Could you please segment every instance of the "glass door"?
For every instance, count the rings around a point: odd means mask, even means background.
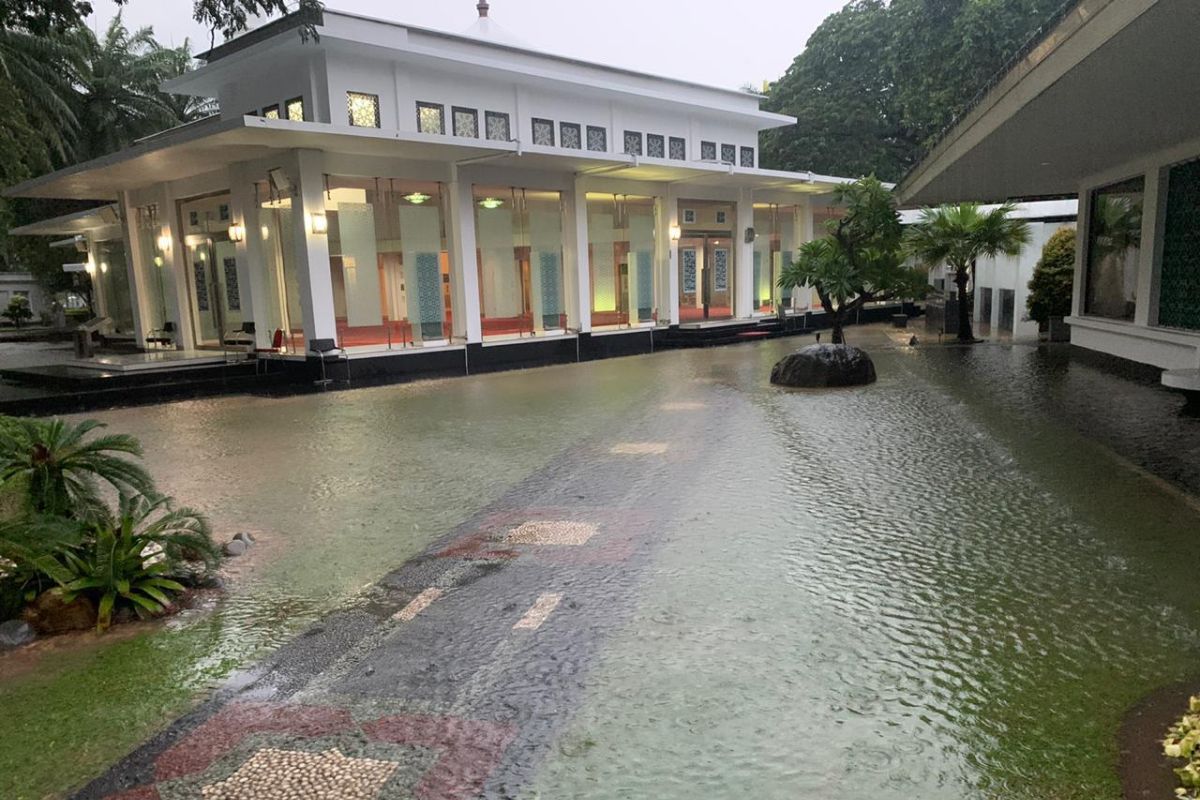
[[[243,320],[237,271],[236,247],[226,235],[188,236],[186,248],[195,337],[199,345],[219,346],[227,333],[241,327]]]
[[[707,237],[706,242],[706,263],[711,267],[705,271],[706,319],[733,319],[733,254],[732,241],[727,238]]]
[[[721,236],[694,234],[679,239],[679,265],[680,323],[729,319],[733,318],[733,284],[734,254],[731,239]]]

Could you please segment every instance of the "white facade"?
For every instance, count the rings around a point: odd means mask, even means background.
[[[32,274],[20,272],[6,272],[0,271],[0,312],[7,308],[13,297],[21,296],[27,299],[34,316],[32,321],[36,322],[39,317],[47,310],[47,304],[42,290]],[[0,318],[0,324],[7,322],[6,318]]]
[[[1035,339],[1039,333],[1038,323],[1027,318],[1028,286],[1045,245],[1053,235],[1063,228],[1075,229],[1078,207],[1076,200],[1032,202],[1018,204],[1012,216],[1026,221],[1030,228],[1031,240],[1018,256],[982,257],[976,265],[973,318],[975,323],[989,326],[992,332],[1010,335],[1015,339]],[[944,265],[930,269],[930,283],[944,292],[953,287],[953,278]],[[915,223],[920,217],[919,211],[905,211],[900,213],[905,224]],[[985,211],[992,211],[997,206],[984,206]]]
[[[840,178],[758,169],[758,133],[795,120],[759,110],[759,96],[600,66],[514,47],[507,37],[489,41],[328,11],[316,21],[319,38],[300,39],[297,18],[286,18],[206,53],[207,64],[166,86],[173,92],[218,98],[219,116],[140,141],[128,150],[22,184],[10,195],[112,199],[119,205],[134,334],[140,342],[165,327],[180,348],[217,347],[233,330],[252,327],[257,348],[304,358],[313,340],[331,340],[355,357],[533,341],[761,316],[810,307],[805,293],[782,299],[774,283],[790,251],[811,238]]]

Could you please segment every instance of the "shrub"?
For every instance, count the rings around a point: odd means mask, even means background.
[[[126,435],[107,435],[88,438],[93,432],[106,426],[94,420],[73,424],[60,420],[0,418],[0,492],[17,490],[24,498],[25,510],[33,514],[69,517],[84,519],[103,514],[106,510],[98,489],[101,483],[107,483],[119,492],[152,496],[156,494],[152,479],[140,464],[123,456],[141,457],[142,449],[136,438]]]
[[[1200,697],[1191,697],[1189,703],[1189,711],[1169,731],[1163,743],[1165,755],[1169,758],[1186,760],[1187,764],[1174,770],[1183,788],[1177,790],[1176,796],[1182,798],[1200,798]]]
[[[14,297],[10,300],[9,304],[0,314],[7,318],[18,328],[26,321],[33,318],[34,315],[30,307],[28,298],[19,295]]]
[[[211,569],[219,560],[219,551],[212,540],[207,519],[191,509],[172,509],[170,499],[121,495],[117,515],[104,514],[89,521],[69,520],[50,517],[32,517],[0,528],[0,557],[12,564],[10,580],[21,587],[27,602],[55,584],[63,589],[65,604],[83,595],[96,602],[99,632],[109,628],[115,612],[127,607],[142,617],[162,611],[173,595],[186,588],[169,576],[184,560],[203,560]]]
[[[1071,313],[1072,298],[1076,253],[1076,230],[1069,228],[1063,228],[1056,232],[1047,242],[1043,249],[1042,256],[1035,268],[1029,287],[1027,306],[1030,318],[1044,324],[1052,317],[1065,317]]]

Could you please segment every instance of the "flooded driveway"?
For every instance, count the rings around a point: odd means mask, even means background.
[[[1195,675],[1200,642],[1192,558],[1197,510],[1188,497],[1130,461],[1191,486],[1195,423],[1171,417],[1173,397],[1027,347],[898,349],[876,332],[860,332],[871,340],[881,382],[867,389],[817,393],[777,391],[765,382],[771,364],[795,343],[777,342],[280,400],[236,397],[101,413],[114,429],[139,435],[164,490],[208,512],[221,532],[252,531],[261,543],[232,567],[227,594],[211,607],[102,645],[43,654],[35,669],[0,671],[0,796],[22,798],[68,793],[120,761],[80,797],[239,798],[331,782],[356,797],[932,799],[969,797],[1119,799],[1116,732],[1126,708],[1157,687]],[[236,681],[175,724],[163,727],[231,673]]]

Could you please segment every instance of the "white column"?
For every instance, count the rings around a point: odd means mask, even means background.
[[[741,319],[751,318],[753,311],[753,265],[754,249],[753,242],[746,242],[746,231],[753,226],[753,198],[751,190],[742,190],[739,194],[736,216],[737,223],[733,232],[733,248],[737,254],[734,288],[734,317]]]
[[[191,317],[191,304],[189,292],[191,281],[188,274],[190,269],[180,221],[176,208],[176,199],[172,187],[168,184],[161,184],[160,221],[164,233],[170,237],[170,248],[161,254],[164,262],[162,269],[167,270],[173,275],[174,296],[165,298],[168,313],[176,327],[176,344],[181,349],[194,349],[196,342]]]
[[[480,294],[473,194],[470,181],[460,178],[457,166],[452,166],[451,182],[447,185],[449,219],[448,223],[452,278],[453,335],[457,338],[464,338],[469,343],[479,343],[483,341],[482,336]]]
[[[1135,324],[1145,326],[1157,326],[1160,289],[1161,258],[1165,234],[1166,206],[1169,188],[1169,169],[1154,168],[1145,175],[1145,189],[1142,224],[1142,241],[1139,253]]]
[[[666,266],[667,270],[665,285],[667,289],[666,306],[669,322],[672,326],[680,324],[679,287],[679,241],[671,239],[671,230],[680,230],[679,203],[674,187],[668,187],[665,203],[664,216],[667,226],[666,234],[668,254]]]
[[[1089,236],[1091,211],[1090,198],[1090,190],[1085,186],[1079,196],[1077,225],[1076,254],[1076,261],[1073,285],[1073,296],[1072,305],[1073,315],[1080,316],[1084,315],[1085,295],[1086,265],[1085,261],[1087,252],[1086,242]]]
[[[567,254],[569,268],[563,269],[566,279],[568,326],[583,332],[590,332],[592,327],[590,280],[589,237],[586,192],[580,177],[576,175],[573,194],[567,205],[567,223],[564,239],[564,250]]]
[[[126,251],[126,259],[136,341],[139,348],[145,347],[145,338],[151,326],[146,322],[151,318],[149,298],[149,289],[143,279],[143,272],[137,265],[152,262],[153,255],[148,256],[142,253],[141,241],[137,233],[136,209],[131,206],[128,192],[120,192],[118,203],[121,219],[121,229]]]
[[[229,171],[231,195],[231,219],[233,223],[241,225],[244,231],[243,240],[236,245],[237,270],[243,319],[256,324],[256,347],[264,349],[270,347],[273,331],[269,330],[268,292],[266,280],[266,256],[260,229],[259,206],[256,200],[252,172],[243,164],[232,165]]]
[[[297,185],[292,201],[297,212],[292,215],[293,219],[302,314],[306,338],[305,349],[311,339],[337,339],[337,333],[327,234],[312,233],[312,222],[315,216],[325,214],[325,187],[323,167],[323,152],[302,150],[296,151],[297,167],[296,171]]]

